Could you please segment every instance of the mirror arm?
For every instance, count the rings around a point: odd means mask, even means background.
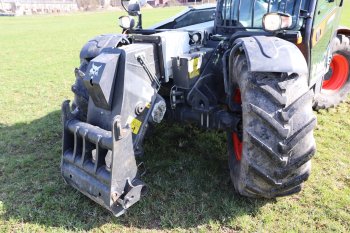
[[[139,11],[138,16],[138,23],[136,28],[138,29],[142,29],[142,15]]]

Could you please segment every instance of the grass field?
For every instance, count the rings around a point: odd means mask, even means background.
[[[73,68],[79,65],[79,51],[83,44],[94,35],[117,32],[117,18],[121,13],[106,12],[108,13],[91,13],[60,16],[44,16],[9,18],[0,17],[0,221],[0,232],[45,232],[87,231],[102,232],[164,231],[185,231],[204,232],[208,231],[309,232],[321,231],[334,232],[350,232],[350,102],[344,103],[334,109],[318,113],[318,126],[315,134],[318,145],[318,151],[313,161],[312,175],[300,194],[268,201],[243,198],[234,194],[231,185],[227,165],[225,136],[221,133],[205,133],[189,126],[169,125],[161,124],[156,130],[154,137],[148,141],[145,147],[146,155],[143,159],[149,171],[143,180],[150,185],[150,193],[121,218],[115,218],[108,212],[81,194],[65,184],[60,176],[61,137],[60,108],[62,100],[73,98],[70,89],[74,79]],[[144,24],[149,25],[178,12],[179,8],[144,10]],[[343,24],[350,26],[350,7],[343,14]]]

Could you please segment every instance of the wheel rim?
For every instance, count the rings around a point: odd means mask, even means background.
[[[233,134],[232,132],[233,149],[234,149],[235,157],[237,161],[241,161],[242,157],[242,154],[243,144],[238,135],[235,131]],[[237,89],[234,96],[233,97],[233,102],[239,104],[241,104],[241,94],[239,89]]]
[[[242,156],[242,152],[243,144],[239,138],[237,133],[232,133],[232,137],[234,149],[235,156],[237,161],[241,161]]]
[[[349,72],[349,63],[346,57],[342,55],[338,54],[335,54],[332,59],[330,66],[330,73],[329,78],[323,81],[322,88],[323,91],[334,92],[336,92],[340,90],[345,84],[348,78]]]

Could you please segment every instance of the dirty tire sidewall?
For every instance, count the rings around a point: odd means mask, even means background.
[[[316,124],[316,118],[313,113],[312,109],[313,91],[309,89],[307,75],[275,73],[257,73],[249,72],[246,58],[243,52],[234,59],[233,70],[234,81],[241,92],[243,127],[243,147],[241,160],[237,161],[233,150],[232,133],[227,132],[230,174],[236,191],[243,196],[254,197],[272,198],[289,195],[300,191],[304,182],[308,179],[311,168],[311,159],[315,152],[316,148],[313,130]]]

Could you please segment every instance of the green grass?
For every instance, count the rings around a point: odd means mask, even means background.
[[[205,133],[189,126],[169,125],[163,124],[157,127],[154,137],[148,141],[145,147],[146,155],[144,159],[148,172],[144,179],[150,186],[150,193],[120,218],[114,218],[110,213],[64,183],[59,170],[61,151],[60,105],[63,100],[72,98],[70,87],[74,80],[73,68],[79,65],[79,52],[82,45],[89,39],[98,34],[118,32],[117,19],[121,13],[109,12],[105,13],[89,13],[60,16],[44,16],[9,18],[0,17],[0,212],[0,232],[42,232],[47,231],[60,232],[73,231],[116,232],[151,231],[192,231],[196,232],[221,231],[311,232],[317,231],[350,232],[350,102],[344,103],[338,107],[329,111],[321,111],[318,115],[318,126],[315,134],[318,145],[318,151],[313,161],[312,175],[306,183],[304,190],[299,194],[271,201],[243,198],[234,194],[231,186],[227,165],[225,136],[221,133]],[[144,11],[144,24],[150,25],[179,11],[179,7]],[[350,26],[350,7],[343,14],[343,24]]]

